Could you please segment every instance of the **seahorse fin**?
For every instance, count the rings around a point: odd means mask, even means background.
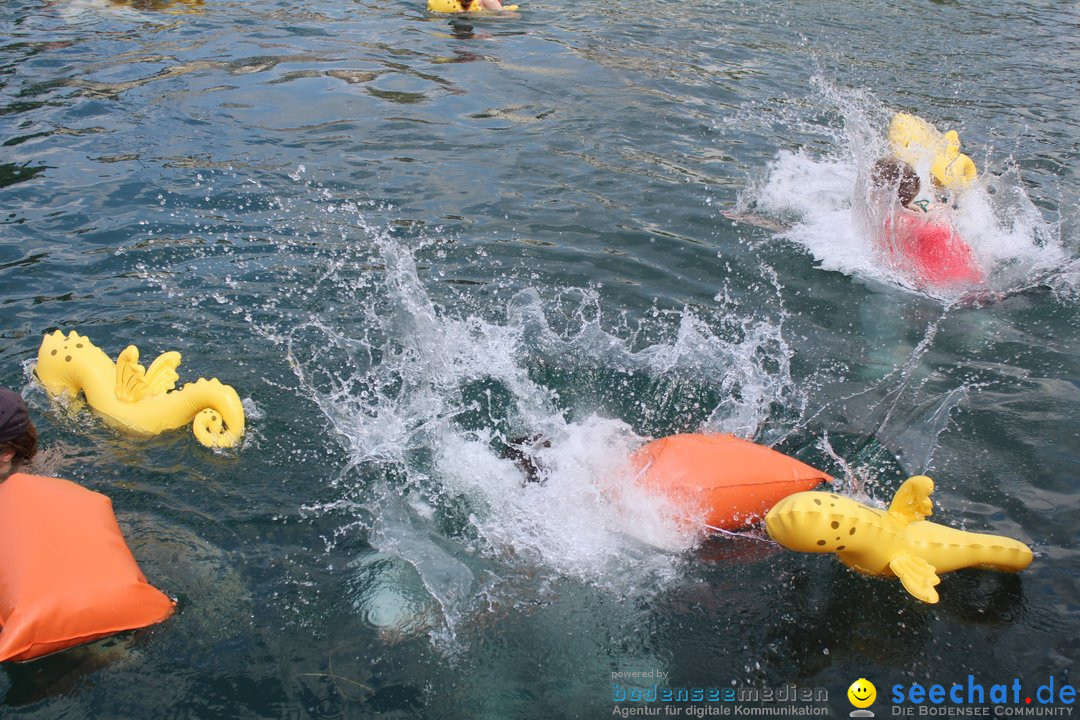
[[[889,513],[897,520],[905,524],[921,521],[932,514],[933,506],[930,496],[934,488],[934,484],[931,478],[921,475],[912,477],[905,481],[897,491],[889,508]]]
[[[141,398],[144,384],[145,369],[139,363],[139,352],[137,346],[129,345],[118,355],[116,363],[116,379],[115,394],[118,400],[125,402],[135,402]]]
[[[148,372],[139,362],[139,352],[136,346],[130,344],[119,355],[116,362],[116,384],[115,393],[117,398],[124,402],[134,403],[144,398],[163,393],[173,389],[179,376],[175,371],[181,360],[180,353],[173,351],[163,353],[155,359]]]
[[[181,364],[181,354],[176,351],[169,351],[159,355],[152,363],[145,376],[145,396],[151,396],[165,393],[174,389],[179,378],[176,368]]]
[[[911,595],[924,602],[932,604],[938,602],[939,596],[934,586],[940,584],[940,579],[936,573],[936,568],[925,560],[908,553],[901,553],[891,560],[889,567],[901,582],[903,586]]]

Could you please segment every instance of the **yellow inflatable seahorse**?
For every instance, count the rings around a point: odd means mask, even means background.
[[[139,350],[131,344],[120,354],[116,363],[85,337],[72,330],[66,337],[59,330],[44,336],[39,352],[35,373],[48,392],[57,396],[64,394],[74,397],[83,392],[89,405],[117,425],[136,432],[155,434],[193,423],[193,431],[199,442],[208,447],[233,447],[243,435],[245,418],[241,400],[233,388],[214,379],[200,379],[174,391],[178,377],[176,370],[182,359],[176,351],[161,354],[146,371],[139,363]]]
[[[976,166],[969,156],[960,152],[960,141],[956,130],[950,130],[943,134],[927,121],[911,114],[900,112],[895,115],[890,123],[889,139],[896,158],[916,167],[928,165],[932,176],[948,189],[959,190],[964,188],[977,178]]]
[[[936,603],[939,597],[935,587],[940,581],[938,574],[966,567],[977,567],[1014,572],[1025,569],[1033,559],[1032,551],[1021,542],[1005,537],[961,531],[923,520],[932,513],[933,481],[927,476],[916,476],[909,479],[899,488],[887,512],[829,492],[800,492],[781,500],[767,514],[765,519],[768,535],[787,548],[801,552],[835,553],[843,563],[855,570],[869,575],[896,576],[910,594],[927,603]]]

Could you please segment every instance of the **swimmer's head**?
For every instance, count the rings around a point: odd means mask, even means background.
[[[887,188],[895,188],[898,200],[902,205],[907,206],[918,196],[921,186],[918,175],[912,166],[907,163],[891,158],[884,158],[877,161],[872,168],[871,177],[873,184],[878,187]]]
[[[541,435],[532,435],[510,439],[502,452],[503,457],[512,460],[525,477],[525,482],[543,482],[544,469],[538,461],[535,452],[541,448],[549,448],[552,443]]]
[[[19,394],[6,388],[0,388],[0,481],[10,472],[29,462],[37,452],[38,435],[36,429],[30,419],[26,406]]]

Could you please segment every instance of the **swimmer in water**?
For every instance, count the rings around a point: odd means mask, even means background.
[[[947,215],[947,207],[934,199],[920,198],[921,184],[917,173],[909,164],[892,158],[883,158],[875,163],[871,172],[871,181],[876,189],[892,191],[896,198],[884,200],[890,204],[882,225],[881,241],[886,255],[895,266],[909,275],[922,287],[936,290],[985,285],[985,277],[970,246],[957,233]]]
[[[509,440],[502,452],[502,457],[512,460],[524,476],[524,483],[544,483],[546,470],[542,466],[536,455],[538,450],[552,447],[550,440],[538,434],[516,437]]]

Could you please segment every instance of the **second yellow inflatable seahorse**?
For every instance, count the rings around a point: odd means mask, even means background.
[[[139,350],[131,344],[119,354],[116,364],[84,336],[72,331],[66,336],[59,330],[44,336],[39,352],[35,373],[49,394],[75,397],[84,392],[88,404],[115,424],[136,432],[156,434],[192,423],[193,431],[200,443],[209,447],[232,447],[238,443],[244,433],[245,419],[242,403],[235,390],[215,379],[200,379],[174,391],[181,355],[176,351],[163,353],[145,370],[139,363]]]
[[[951,129],[943,134],[923,118],[899,111],[890,122],[889,138],[894,154],[898,159],[917,167],[925,163],[929,165],[930,173],[943,187],[953,190],[962,190],[977,179],[977,170],[973,160],[967,155],[960,152],[960,140],[957,132]]]
[[[1033,554],[1024,543],[1005,537],[961,531],[923,520],[932,513],[933,481],[927,476],[914,476],[900,487],[887,511],[866,506],[851,499],[827,492],[800,492],[781,500],[767,514],[765,520],[768,534],[786,548],[804,552],[835,553],[844,564],[864,574],[898,577],[908,593],[927,603],[937,603],[939,598],[935,586],[941,581],[937,574],[967,567],[977,567],[1014,572],[1022,570],[1032,562]]]

